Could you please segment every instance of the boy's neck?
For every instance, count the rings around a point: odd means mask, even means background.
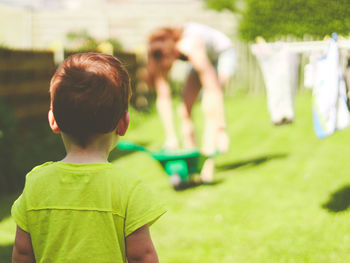
[[[63,160],[62,158],[62,162],[77,164],[92,163],[108,163],[108,161],[107,157],[106,157],[101,154],[101,155],[94,153],[90,153],[86,151],[82,151],[84,152],[71,152],[67,153],[67,154]]]
[[[118,137],[112,133],[106,134],[97,138],[90,142],[88,146],[82,147],[73,142],[70,137],[62,133],[62,137],[66,150],[66,157],[62,160],[63,162],[79,164],[90,163],[108,163],[108,157],[111,150],[115,147],[117,143]]]

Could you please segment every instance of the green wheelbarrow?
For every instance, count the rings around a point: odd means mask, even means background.
[[[156,160],[160,162],[166,173],[169,176],[170,182],[174,189],[178,190],[190,182],[192,175],[198,174],[200,173],[204,163],[209,157],[202,154],[197,150],[187,150],[165,151],[153,152],[149,150],[142,146],[126,141],[120,141],[117,145],[118,149],[129,151],[141,151],[146,152],[152,156]]]

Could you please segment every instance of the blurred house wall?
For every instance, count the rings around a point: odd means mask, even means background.
[[[68,32],[86,30],[92,37],[99,39],[105,39],[109,37],[108,17],[103,12],[99,12],[92,9],[85,9],[81,10],[73,9],[60,9],[56,10],[42,10],[32,11],[32,46],[35,48],[39,48],[44,49],[50,47],[53,43],[58,41],[64,44],[66,40],[66,35]]]
[[[34,7],[14,6],[0,4],[0,44],[6,45],[10,47],[28,48],[32,47],[42,49],[48,48],[54,42],[65,42],[66,33],[70,31],[77,31],[85,29],[92,36],[99,39],[105,39],[109,37],[114,37],[120,40],[126,50],[131,51],[142,49],[146,43],[147,37],[151,30],[160,26],[181,24],[190,21],[200,22],[221,30],[230,36],[235,36],[237,18],[230,12],[218,12],[205,9],[203,0],[118,0],[98,1],[92,0],[86,1],[74,0],[75,5],[67,5],[73,1],[56,0],[55,8],[48,6],[47,1],[36,1]],[[42,2],[42,8],[38,7]]]
[[[0,31],[0,45],[4,45],[13,47],[18,48],[32,48],[32,43],[31,27],[32,16],[30,12],[24,8],[20,7],[13,7],[0,4],[0,24],[1,22]]]
[[[109,4],[107,12],[109,18],[110,30],[111,36],[121,39],[127,49],[137,49],[142,47],[147,42],[147,38],[150,32],[154,29],[161,26],[166,26],[179,25],[191,21],[199,22],[216,28],[222,31],[231,37],[235,37],[237,24],[237,17],[230,12],[218,12],[211,10],[205,8],[203,0],[128,0],[124,1],[120,0]]]

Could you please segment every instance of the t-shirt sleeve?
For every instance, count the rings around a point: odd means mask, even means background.
[[[53,163],[54,162],[47,162],[45,163],[37,166],[32,169],[26,176],[26,180],[24,189],[22,193],[14,203],[12,206],[11,211],[11,215],[17,225],[23,230],[27,232],[29,232],[29,228],[27,220],[28,201],[28,197],[30,192],[30,187],[28,187],[28,180],[30,177],[31,173],[35,170],[39,169],[42,167],[47,166]]]
[[[23,192],[19,197],[14,203],[11,210],[11,214],[16,224],[23,230],[27,232],[29,232],[28,225],[27,227],[26,209],[27,211],[25,196]]]
[[[166,211],[162,204],[157,200],[155,198],[153,194],[150,190],[142,181],[138,181],[134,186],[130,193],[126,210],[125,229],[125,235],[127,236],[139,228],[147,224],[150,226],[162,216]]]

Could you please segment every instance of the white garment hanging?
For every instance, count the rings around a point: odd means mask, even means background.
[[[276,124],[293,121],[294,117],[294,101],[298,80],[298,69],[300,61],[300,57],[298,53],[289,51],[280,41],[272,44],[260,44],[254,45],[252,51],[256,56],[260,65],[263,75],[267,92],[267,100],[271,121]]]

